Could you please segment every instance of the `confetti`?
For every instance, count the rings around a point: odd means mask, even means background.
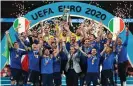
[[[21,2],[17,2],[16,4],[16,2],[12,4],[13,7],[18,8],[18,12],[15,12],[9,15],[13,15],[17,17],[24,16],[29,10],[30,12],[31,7],[35,6],[34,5],[34,4],[29,5],[31,6],[26,7],[24,6],[24,2],[28,2],[27,1],[23,1]]]
[[[98,3],[99,2],[94,1],[90,1],[88,4],[94,5],[101,8],[103,6]]]
[[[116,8],[116,9],[113,10],[113,12],[115,15],[116,16],[122,18],[126,18],[128,16],[129,17],[130,16],[131,18],[130,12],[132,9],[131,10],[132,5],[130,3],[130,7],[127,3],[124,3],[124,6],[122,8],[118,5]],[[121,3],[116,3],[119,4],[121,5]]]

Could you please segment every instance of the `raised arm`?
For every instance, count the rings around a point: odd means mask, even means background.
[[[18,37],[18,39],[24,47],[26,51],[30,50],[24,43],[20,37]]]
[[[65,42],[63,42],[62,47],[63,45],[62,49],[63,47],[63,51],[67,56],[69,54],[66,48]]]
[[[38,33],[40,30],[40,34],[43,34],[43,22],[38,23],[40,24],[40,26],[38,30]]]
[[[118,37],[120,33],[119,31],[114,35],[116,35],[116,39],[114,41],[113,48],[113,52],[116,52],[117,43]]]
[[[41,47],[39,51],[40,56],[43,56],[43,49]]]
[[[79,50],[76,52],[77,57],[79,54],[80,53],[82,53],[85,57],[90,58],[91,56],[91,54],[89,54],[87,55],[82,49],[82,47],[79,47],[77,43],[75,46],[75,49]]]
[[[85,32],[87,32],[84,26],[84,24],[81,24],[81,30],[80,28],[81,34],[81,39],[80,39],[82,42],[83,38],[87,38],[87,33]]]
[[[104,54],[106,49],[107,49],[107,44],[104,44],[104,48],[102,52],[100,54],[102,57],[103,55]]]
[[[15,36],[16,40],[19,41],[20,41],[19,38],[19,33],[17,32],[16,31]]]
[[[84,56],[88,56],[80,47],[79,50]]]
[[[93,19],[87,28],[87,32],[89,32],[93,27],[94,22]]]
[[[4,32],[6,33],[7,40],[10,45],[10,47],[14,48],[13,47],[13,45],[10,38],[9,33],[8,31]]]
[[[127,26],[126,28],[126,39],[124,43],[122,44],[125,46],[129,45],[128,44],[128,38],[129,32]]]
[[[57,38],[57,45],[56,43],[57,47],[54,51],[53,54],[54,57],[57,57],[60,51],[59,46],[59,40]]]
[[[103,32],[103,25],[102,21],[98,23],[98,27],[99,31],[97,33],[97,38],[101,40],[104,33]]]
[[[71,33],[70,28],[73,28],[73,26],[71,26],[66,23],[65,24],[65,29],[67,30],[68,34],[67,35],[68,37],[71,36],[71,35],[72,31]]]

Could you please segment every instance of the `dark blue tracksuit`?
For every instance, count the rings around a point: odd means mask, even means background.
[[[47,57],[42,57],[41,62],[41,70],[42,78],[43,86],[54,86],[53,83],[53,63],[55,59],[53,56],[53,58]]]
[[[15,35],[15,37],[18,43],[20,48],[23,49],[25,49],[24,45],[23,45],[18,37],[19,36],[17,32]],[[22,70],[23,72],[24,84],[27,84],[28,72],[24,70]],[[30,47],[30,41],[29,43],[26,39],[24,42],[24,44],[29,47]]]
[[[80,54],[79,58],[80,56],[80,64],[82,71],[80,77],[80,86],[83,86],[86,79],[87,65],[87,57],[81,54]],[[90,47],[91,48],[85,47],[83,45],[82,50],[86,53],[90,53],[92,48]]]
[[[109,54],[104,53],[106,54],[103,55],[104,58],[102,66],[102,70],[101,74],[102,80],[102,85],[105,86],[109,86],[107,85],[114,86],[113,73],[113,66],[115,59],[116,55],[117,54],[113,52]]]
[[[118,73],[121,81],[121,85],[123,81],[126,81],[126,69],[128,60],[127,53],[128,37],[128,31],[126,34],[126,38],[125,42],[121,45],[117,45],[116,52],[117,50],[118,58]]]
[[[11,48],[9,49],[10,53],[10,61],[11,75],[11,80],[16,80],[18,84],[18,81],[20,81],[22,77],[22,72],[21,63],[21,59],[22,55],[26,54],[26,52],[21,49],[17,48],[19,49]]]
[[[92,56],[88,58],[87,59],[87,77],[86,78],[87,86],[91,86],[90,85],[92,81],[94,86],[96,85],[99,85],[99,67],[100,57],[102,56],[99,55],[95,55],[97,56]]]
[[[36,83],[39,83],[40,67],[40,61],[41,57],[39,56],[39,52],[37,51],[30,51],[28,52],[29,64],[29,69],[28,82],[33,82],[34,86]]]

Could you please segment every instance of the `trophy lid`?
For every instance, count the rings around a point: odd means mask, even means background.
[[[71,10],[67,8],[65,8],[64,11],[66,13]]]

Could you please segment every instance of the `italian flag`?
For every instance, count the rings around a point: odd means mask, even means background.
[[[23,17],[20,17],[18,18],[14,21],[13,26],[15,30],[18,28],[18,33],[27,32],[25,31],[29,28],[30,22],[29,20]]]
[[[6,37],[5,44],[4,49],[5,49],[3,53],[2,54],[3,56],[7,58],[7,60],[6,64],[10,64],[10,57],[9,44],[7,39]],[[8,34],[9,40],[12,44],[13,44],[10,34]]]
[[[28,54],[24,55],[22,55],[21,62],[22,70],[26,71],[27,72],[28,72],[29,64]]]
[[[123,20],[121,18],[115,17],[116,18],[112,18],[109,23],[108,26],[111,32],[116,33],[119,31],[120,32],[122,32],[124,30],[125,24]]]

